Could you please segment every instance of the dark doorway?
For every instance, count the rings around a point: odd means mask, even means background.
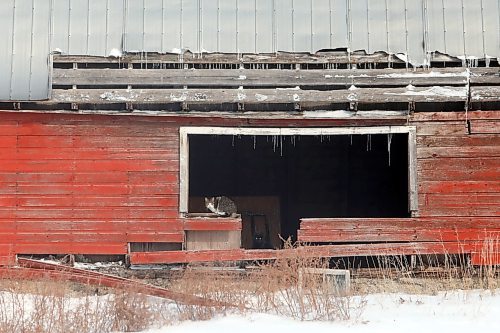
[[[278,228],[270,228],[279,231],[282,238],[296,240],[300,217],[410,217],[408,206],[408,134],[379,134],[374,135],[288,136],[277,136],[189,135],[189,182],[190,210],[200,210],[199,206],[194,207],[191,203],[192,199],[210,196],[224,196],[239,198],[243,205],[253,198],[262,205],[270,201],[262,198],[277,198],[280,220]]]

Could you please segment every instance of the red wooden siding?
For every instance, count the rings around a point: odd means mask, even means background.
[[[476,111],[468,114],[472,130],[477,123],[487,123],[491,129],[488,134],[469,134],[464,113],[421,113],[414,116],[413,122],[417,127],[417,144],[419,196],[419,216],[425,217],[434,216],[479,216],[488,217],[500,225],[500,132],[497,125],[500,118],[500,111]]]
[[[179,143],[178,128],[167,122],[158,122],[152,118],[139,118],[3,113],[0,122],[0,234],[0,250],[7,245],[16,253],[74,253],[97,254],[126,254],[128,242],[183,242],[183,226],[178,217],[178,151]]]
[[[472,253],[472,263],[481,264],[492,262],[500,262],[495,256],[500,247],[498,240],[500,236],[500,132],[498,128],[499,111],[476,111],[468,113],[467,119],[464,112],[415,113],[410,122],[417,127],[417,175],[419,202],[418,217],[403,219],[303,219],[299,232],[299,240],[306,242],[347,242],[358,243],[381,242],[406,242],[421,249],[431,247],[436,243],[442,243],[443,252],[454,244],[467,244],[463,252]],[[494,251],[485,256],[483,252],[484,240],[493,240]],[[371,245],[364,244],[368,250]],[[401,253],[406,253],[401,246]],[[364,252],[360,249],[356,254]]]
[[[126,254],[128,242],[184,242],[184,230],[240,230],[241,222],[228,220],[211,224],[193,219],[180,219],[178,214],[179,192],[179,125],[208,126],[275,126],[292,127],[325,126],[367,126],[402,124],[400,120],[278,119],[260,119],[172,116],[160,117],[112,116],[21,113],[1,113],[0,122],[0,264],[10,260],[13,254],[55,253],[110,254]],[[411,117],[411,124],[417,126],[417,168],[419,199],[419,216],[392,224],[392,220],[378,228],[365,221],[365,233],[340,231],[332,222],[323,228],[326,232],[304,228],[299,231],[299,239],[322,242],[350,241],[356,244],[318,248],[311,253],[329,256],[374,252],[395,254],[399,251],[429,251],[445,247],[450,251],[457,251],[465,238],[468,251],[473,253],[475,262],[485,261],[478,249],[478,243],[484,232],[500,233],[500,137],[498,126],[500,111],[476,111],[468,113],[471,135],[463,112],[417,113]],[[130,258],[134,262],[166,262],[270,258],[278,256],[274,251],[224,250],[224,251],[136,253]],[[401,242],[397,244],[358,244],[374,240]],[[430,230],[440,230],[448,245],[439,244],[443,240]],[[426,243],[402,244],[423,239]]]

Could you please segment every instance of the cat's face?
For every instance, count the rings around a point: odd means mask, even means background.
[[[214,205],[215,203],[215,197],[205,197],[205,204],[207,207],[210,203],[210,205]]]

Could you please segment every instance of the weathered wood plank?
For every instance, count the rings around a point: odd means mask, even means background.
[[[90,147],[94,148],[133,148],[164,149],[168,149],[175,152],[178,145],[177,139],[178,134],[168,137],[163,136],[157,137],[141,137],[119,136],[86,136],[40,135],[24,136],[24,135],[8,137],[9,136],[0,136],[0,141],[5,140],[5,147],[34,148],[76,148],[81,147],[86,148]]]
[[[172,151],[168,149],[145,149],[111,148],[99,149],[88,147],[82,148],[27,148],[8,148],[0,149],[0,160],[65,160],[71,157],[77,160],[124,160],[128,159],[139,160],[169,160],[174,161],[179,159],[177,151]]]
[[[178,243],[183,241],[183,231],[173,232],[136,232],[128,234],[124,232],[97,231],[87,232],[59,232],[45,232],[41,233],[29,232],[18,232],[14,234],[10,233],[0,234],[1,239],[6,242],[10,241],[16,244],[45,243],[69,243],[73,242],[97,243],[108,244],[124,242],[171,242]]]
[[[394,86],[406,86],[410,84],[414,86],[434,86],[467,85],[467,72],[460,68],[409,71],[405,69],[338,70],[279,70],[247,69],[225,70],[198,69],[194,70],[172,69],[168,70],[154,69],[53,69],[52,85],[76,85],[97,87],[116,86],[161,86],[220,87],[292,87],[298,86],[317,87],[349,87],[353,85],[361,87]],[[494,80],[495,76],[488,76],[487,84]],[[474,78],[479,82],[482,77],[479,71],[478,76]],[[500,76],[496,81],[500,83]]]
[[[154,233],[171,233],[173,232],[182,233],[183,229],[182,223],[174,220],[167,221],[161,220],[159,223],[158,220],[115,221],[115,220],[103,222],[96,222],[92,220],[73,220],[53,222],[33,221],[27,221],[12,223],[4,223],[0,222],[0,232],[8,232],[12,233],[14,227],[16,232],[25,233],[43,233],[84,232],[90,233],[95,232],[99,232],[103,233],[107,232],[124,233],[131,235],[138,233],[140,234],[145,232]]]
[[[106,255],[115,254],[119,255],[122,254],[127,254],[127,243],[116,243],[108,242],[98,243],[94,242],[90,243],[82,242],[77,240],[73,242],[58,242],[48,243],[40,242],[20,244],[15,244],[13,248],[14,253],[19,254],[108,254]]]
[[[136,264],[184,263],[193,262],[216,261],[257,260],[265,260],[281,258],[314,257],[339,257],[360,256],[428,254],[429,255],[470,253],[474,251],[479,251],[483,246],[482,242],[414,242],[410,243],[366,244],[331,245],[315,246],[303,246],[295,249],[285,250],[231,250],[209,251],[179,251],[139,252],[131,253],[131,263]]]
[[[436,158],[443,158],[441,157],[450,158],[463,158],[468,157],[473,158],[482,157],[489,158],[496,157],[500,157],[500,136],[498,136],[496,141],[497,145],[485,146],[463,146],[441,147],[419,147],[417,150],[417,158],[421,159]]]
[[[468,135],[468,127],[466,121],[438,121],[440,122],[435,122],[417,123],[417,136],[455,136]]]
[[[458,147],[472,148],[481,147],[496,147],[500,146],[500,135],[490,134],[480,135],[482,134],[476,134],[474,135],[452,136],[421,136],[417,137],[417,146],[419,150],[427,147],[432,148],[436,147],[437,148],[447,147],[451,148]]]
[[[300,103],[302,105],[324,105],[336,103],[348,103],[352,102],[365,103],[451,102],[463,102],[467,100],[467,92],[465,87],[416,87],[409,90],[405,88],[364,88],[326,91],[291,89],[170,89],[153,89],[131,90],[122,89],[108,90],[76,89],[66,90],[54,89],[52,95],[52,99],[45,102],[39,102],[39,104],[48,106],[63,103],[99,104],[122,103],[184,103],[188,105],[205,104],[237,103],[260,104]]]
[[[500,228],[492,229],[487,231],[475,229],[465,229],[461,228],[456,230],[414,228],[416,229],[405,229],[388,231],[384,230],[370,230],[363,233],[359,230],[354,231],[338,230],[333,229],[329,230],[298,230],[298,240],[302,242],[341,243],[352,242],[360,243],[373,242],[451,242],[474,241],[481,241],[487,238],[495,239],[500,237]]]
[[[498,242],[494,242],[490,245],[485,242],[485,249],[481,251],[471,253],[471,264],[481,266],[496,266],[500,265],[500,248]]]
[[[305,218],[301,219],[300,230],[348,230],[352,231],[356,230],[368,232],[377,228],[381,230],[391,230],[396,231],[410,228],[441,229],[445,228],[448,229],[460,228],[473,229],[479,229],[500,228],[500,218],[496,217],[472,217],[464,216],[462,217],[430,217],[408,218]]]
[[[469,78],[472,85],[477,85],[500,84],[500,70],[496,67],[486,68],[482,68],[477,67],[477,68],[469,68],[470,76]]]
[[[56,195],[42,195],[24,195],[20,194],[13,197],[9,197],[4,195],[0,195],[0,203],[4,204],[1,206],[8,206],[8,203],[14,203],[13,206],[26,207],[91,207],[95,208],[102,207],[163,207],[168,208],[173,207],[177,207],[178,201],[178,197],[174,195],[132,196],[128,195],[114,196],[109,195],[105,196],[77,194],[76,197]]]
[[[428,193],[500,193],[500,181],[490,179],[485,181],[472,181],[468,180],[462,181],[458,180],[440,181],[420,181],[419,186],[419,194]]]
[[[497,102],[499,101],[500,91],[500,86],[472,86],[470,89],[471,101],[474,102]]]
[[[419,214],[422,216],[481,216],[500,217],[500,211],[497,207],[499,206],[487,205],[473,205],[469,206],[449,207],[438,206],[434,207],[422,206],[419,210]]]
[[[80,56],[55,54],[53,63],[81,63],[85,64],[96,63],[112,63],[116,64],[139,63],[159,64],[166,63],[197,64],[235,64],[239,65],[244,64],[321,64],[329,65],[334,64],[366,64],[381,63],[404,64],[404,62],[394,54],[388,54],[384,52],[376,52],[372,54],[368,54],[364,51],[348,51],[339,50],[337,51],[321,51],[313,54],[309,53],[296,53],[280,52],[264,54],[242,54],[220,53],[210,53],[194,54],[188,51],[182,54],[172,53],[163,54],[153,53],[148,53],[146,57],[143,53],[128,53],[120,57]],[[432,52],[430,56],[431,61],[442,63],[448,62],[461,63],[460,59],[437,52]]]
[[[329,52],[318,52],[314,54],[306,53],[292,53],[280,52],[268,54],[245,54],[213,53],[193,54],[189,52],[182,54],[168,54],[148,53],[147,58],[148,63],[155,63],[159,64],[164,63],[201,64],[209,63],[218,64],[235,64],[239,65],[243,63],[248,64],[314,64],[351,63],[355,64],[364,63],[405,63],[394,55],[382,52],[371,54],[367,54],[362,51],[355,51],[349,53],[345,51],[331,51]],[[131,53],[118,57],[83,56],[65,55],[54,55],[53,63],[113,63],[117,64],[132,63],[144,63],[147,59],[141,54],[136,54]],[[443,56],[434,55],[439,61],[443,61]]]
[[[101,110],[97,109],[74,112],[68,110],[50,111],[43,113],[34,110],[26,111],[21,110],[14,113],[21,117],[34,117],[33,122],[37,122],[38,116],[45,115],[51,118],[55,115],[67,117],[81,118],[94,117],[116,119],[126,118],[130,121],[134,120],[135,128],[128,123],[117,126],[100,126],[99,131],[95,131],[95,124],[92,129],[87,126],[79,126],[76,133],[73,127],[61,126],[59,132],[53,132],[54,125],[46,129],[40,128],[31,128],[32,134],[23,134],[18,137],[26,137],[32,140],[46,135],[61,136],[71,136],[76,143],[88,137],[89,141],[103,139],[102,145],[107,146],[105,138],[110,137],[114,139],[128,135],[128,140],[132,141],[138,138],[149,137],[159,140],[178,142],[179,134],[179,126],[227,126],[246,127],[250,126],[297,127],[352,126],[362,125],[367,126],[382,126],[407,124],[408,111],[389,111],[385,110],[361,111],[346,111],[342,110],[330,111],[282,111],[254,112],[250,111],[242,112],[232,112],[212,111],[202,112],[192,111],[183,113],[160,111],[149,111],[145,113],[135,110],[127,112],[123,111]],[[0,110],[0,114],[10,116],[13,112]],[[154,124],[142,123],[145,118],[155,122]],[[170,127],[175,124],[175,133]],[[100,124],[100,120],[93,121]],[[96,142],[96,147],[101,146]]]
[[[474,134],[500,134],[500,121],[492,121],[478,120],[475,120],[471,121],[471,133]]]
[[[46,195],[65,195],[72,194],[76,196],[94,195],[99,196],[128,195],[134,196],[151,195],[174,195],[178,194],[177,186],[175,183],[165,184],[130,184],[126,183],[106,184],[88,184],[84,183],[78,184],[40,184],[23,183],[17,185],[18,193],[20,195]]]
[[[178,211],[176,207],[161,208],[155,207],[135,207],[131,208],[125,207],[114,207],[111,209],[107,207],[49,207],[25,207],[16,210],[1,207],[0,210],[0,219],[34,218],[57,219],[84,219],[89,218],[99,220],[132,218],[133,219],[169,219],[178,217]]]
[[[478,120],[500,120],[500,111],[469,111],[466,113],[464,109],[463,111],[451,112],[417,112],[413,113],[410,117],[410,122],[421,122],[444,121],[455,121]]]
[[[5,173],[0,173],[0,183],[7,183],[11,182],[18,183],[85,183],[99,184],[120,183],[132,182],[130,183],[141,183],[143,184],[153,182],[160,185],[172,183],[176,182],[178,178],[177,172],[161,171],[129,171],[125,170],[120,172],[78,172],[66,173],[62,172],[52,173],[43,172]]]
[[[234,219],[230,218],[184,218],[182,220],[184,224],[184,230],[203,231],[221,231],[226,230],[233,231],[233,230],[237,231],[242,229],[242,223],[241,218]]]
[[[165,171],[163,172],[179,171],[178,161],[152,160],[151,161],[145,160],[140,163],[136,163],[132,160],[82,160],[77,163],[73,160],[51,160],[41,161],[22,160],[18,161],[5,161],[0,164],[0,172],[69,172],[73,171],[80,172],[92,172],[135,171]]]

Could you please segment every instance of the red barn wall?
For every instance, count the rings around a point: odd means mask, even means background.
[[[179,192],[179,125],[281,126],[312,126],[381,125],[389,123],[381,119],[356,123],[351,120],[262,120],[209,118],[112,116],[22,113],[1,113],[0,124],[0,261],[8,254],[46,254],[51,253],[126,254],[128,242],[184,242],[183,223],[178,214]],[[469,112],[467,125],[464,113],[419,113],[412,116],[410,124],[417,126],[417,164],[419,191],[419,216],[468,220],[479,218],[500,224],[500,140],[499,127],[500,111]],[[396,120],[389,124],[402,124]]]
[[[3,251],[34,254],[43,253],[123,254],[127,252],[127,242],[183,242],[183,235],[181,224],[178,218],[178,150],[179,144],[178,127],[166,122],[159,122],[153,118],[86,116],[76,116],[56,114],[11,114],[2,114],[0,123],[0,241],[3,245]]]
[[[488,217],[490,221],[497,223],[500,227],[500,121],[500,111],[478,111],[469,113],[467,120],[464,113],[447,112],[439,113],[416,113],[412,119],[417,128],[417,170],[419,189],[419,216],[424,217],[442,216],[447,217]]]

